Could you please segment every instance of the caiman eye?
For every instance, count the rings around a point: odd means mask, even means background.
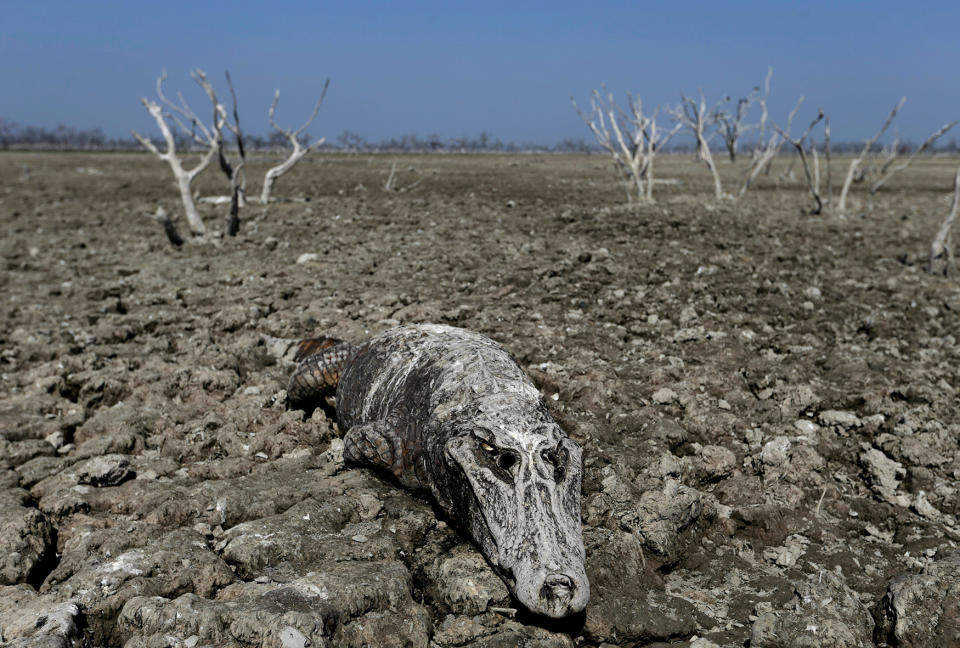
[[[502,470],[508,473],[513,466],[517,463],[517,457],[514,452],[507,450],[503,450],[487,442],[482,441],[478,444],[480,448],[485,454],[491,460]]]

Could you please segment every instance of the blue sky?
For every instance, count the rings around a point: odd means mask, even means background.
[[[946,121],[960,118],[960,2],[703,2],[669,3],[619,2],[312,2],[142,2],[6,0],[0,32],[0,116],[20,123],[51,127],[63,123],[82,128],[100,127],[110,135],[123,135],[133,128],[152,134],[157,131],[138,99],[152,96],[158,71],[168,69],[170,90],[183,89],[196,108],[204,104],[188,77],[191,68],[202,67],[224,92],[222,71],[229,68],[240,96],[241,117],[246,130],[267,133],[266,113],[275,87],[282,90],[277,116],[281,123],[298,125],[309,113],[326,77],[332,79],[326,102],[310,133],[332,140],[346,128],[374,140],[403,134],[473,136],[485,131],[506,141],[552,144],[565,137],[590,138],[568,103],[571,94],[587,105],[590,90],[602,83],[619,94],[628,90],[642,96],[647,105],[676,103],[682,91],[693,94],[701,87],[709,99],[745,93],[762,82],[768,65],[775,67],[770,105],[772,119],[782,122],[799,95],[807,96],[801,122],[822,106],[831,117],[834,140],[869,138],[901,94],[910,99],[895,124],[901,135],[919,142]]]

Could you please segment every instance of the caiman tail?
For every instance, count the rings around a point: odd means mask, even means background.
[[[356,353],[357,347],[337,338],[320,337],[302,340],[299,344],[294,359],[298,364],[288,383],[287,390],[288,400],[293,403],[304,403],[315,402],[327,396],[335,394],[341,376],[346,364]]]

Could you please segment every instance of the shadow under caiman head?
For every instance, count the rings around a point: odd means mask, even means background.
[[[519,602],[532,612],[552,618],[560,618],[583,611],[589,599],[589,586],[585,571],[580,506],[582,474],[582,452],[580,447],[561,432],[559,426],[552,421],[538,424],[529,430],[507,430],[498,425],[467,427],[445,441],[445,467],[451,474],[441,483],[460,492],[437,493],[454,507],[449,513],[463,524]]]

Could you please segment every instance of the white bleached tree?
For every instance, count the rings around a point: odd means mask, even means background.
[[[709,141],[713,135],[710,130],[716,123],[713,118],[718,104],[708,109],[702,90],[698,101],[683,94],[680,105],[668,109],[668,113],[681,128],[695,138],[697,159],[704,162],[710,171],[714,182],[714,192],[717,199],[728,197],[723,191],[720,178],[710,150]]]
[[[901,148],[895,143],[891,148],[887,158],[880,170],[879,176],[870,187],[867,198],[867,203],[864,211],[867,215],[872,212],[874,197],[881,187],[896,174],[905,169],[920,155],[930,148],[940,137],[953,128],[958,122],[954,121],[944,125],[930,136],[904,160],[897,162]]]
[[[283,135],[291,145],[292,150],[288,158],[283,162],[269,169],[266,173],[264,178],[260,201],[265,206],[269,203],[273,186],[277,179],[287,172],[301,159],[308,153],[324,143],[324,137],[306,146],[301,142],[301,137],[305,131],[315,119],[319,111],[330,83],[329,78],[325,83],[319,99],[309,119],[298,129],[284,129],[277,124],[274,117],[280,94],[279,88],[275,93],[274,98],[268,113],[268,120],[273,129]]]
[[[819,109],[818,114],[799,138],[794,138],[788,131],[775,127],[778,133],[795,147],[799,155],[804,171],[810,192],[815,201],[815,206],[811,214],[822,214],[824,202],[820,190],[819,164],[815,147],[815,143],[811,143],[811,150],[814,157],[814,167],[812,172],[805,148],[805,141],[812,131],[825,117],[823,110]]]
[[[930,250],[928,271],[932,273],[947,276],[951,273],[953,264],[952,227],[960,210],[960,167],[954,177],[952,205],[948,213],[931,244]]]
[[[660,130],[657,125],[658,107],[649,115],[644,115],[641,97],[627,93],[628,111],[622,110],[616,103],[612,92],[607,94],[606,99],[595,89],[591,97],[591,110],[589,114],[582,111],[571,97],[574,109],[594,135],[599,145],[611,155],[616,169],[622,176],[628,202],[653,203],[653,165],[655,156],[680,129],[680,124],[669,130]]]
[[[759,137],[762,142],[764,134],[763,130],[767,116],[766,103],[769,96],[770,82],[773,70],[769,66],[765,84],[765,94],[761,97],[759,87],[754,87],[750,94],[738,99],[734,112],[728,112],[718,107],[714,109],[713,120],[718,126],[719,133],[725,144],[730,162],[735,162],[738,150],[739,141],[744,134],[756,128],[760,129]],[[761,121],[757,124],[747,124],[747,119],[751,106],[760,102],[762,110]]]
[[[206,228],[196,208],[192,194],[192,184],[195,178],[208,167],[217,154],[222,137],[222,130],[226,116],[215,108],[212,122],[209,126],[193,111],[181,93],[177,95],[178,103],[171,102],[164,93],[163,84],[168,77],[164,70],[157,81],[156,88],[159,102],[141,98],[141,102],[155,120],[166,144],[166,150],[161,152],[152,141],[134,130],[131,134],[149,151],[168,164],[176,180],[189,229],[196,236],[204,236]],[[205,149],[198,163],[192,168],[186,169],[182,158],[178,155],[173,131],[168,120]],[[206,77],[201,70],[195,70],[191,75],[201,88]]]
[[[842,187],[837,206],[837,210],[841,213],[845,212],[847,208],[846,202],[850,187],[858,171],[861,167],[867,155],[872,149],[874,145],[888,128],[899,111],[903,106],[908,98],[902,97],[894,107],[879,131],[871,138],[866,141],[863,148],[858,156],[851,161]]]
[[[775,127],[764,144],[762,139],[755,150],[753,158],[744,177],[744,180],[737,195],[743,197],[760,172],[769,165],[779,152],[785,142]],[[797,103],[788,116],[785,129],[787,133],[791,131],[793,121],[804,99],[800,97]],[[762,124],[766,123],[766,107],[764,98],[762,106],[763,110]]]

